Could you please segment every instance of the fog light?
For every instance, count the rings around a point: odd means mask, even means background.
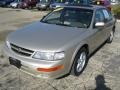
[[[57,66],[52,68],[37,68],[37,71],[48,72],[56,71],[64,68],[64,66],[62,65]]]

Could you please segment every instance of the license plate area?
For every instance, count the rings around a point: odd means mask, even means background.
[[[18,60],[11,57],[9,57],[9,60],[10,64],[15,66],[20,69],[22,65],[21,66],[21,61]]]

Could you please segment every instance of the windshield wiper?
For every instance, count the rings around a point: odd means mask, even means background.
[[[50,23],[47,21],[40,21],[40,22],[49,24],[53,24],[55,23]]]
[[[56,25],[66,26],[71,27],[73,26],[71,26],[66,24],[56,23]]]

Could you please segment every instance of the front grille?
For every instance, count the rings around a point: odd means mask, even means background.
[[[13,44],[10,44],[11,48],[15,53],[25,56],[31,56],[32,55],[34,51],[23,48]]]

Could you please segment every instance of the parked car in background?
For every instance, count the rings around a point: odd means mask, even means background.
[[[40,1],[36,4],[36,8],[39,10],[45,10],[49,8],[50,4],[54,3],[56,1],[54,0],[38,0]]]
[[[111,0],[111,5],[115,5],[120,4],[120,0]]]
[[[11,3],[15,0],[0,0],[0,6],[3,7],[7,6],[7,8],[10,4]]]
[[[68,1],[72,4],[74,4],[77,5],[75,4],[80,5],[88,5],[92,4],[92,0],[70,0]]]
[[[10,7],[14,8],[18,8],[21,2],[21,0],[15,0],[14,2],[10,3]]]
[[[55,9],[56,8],[66,6],[64,5],[68,3],[65,3],[69,1],[66,0],[55,0],[55,2],[51,4],[50,5],[50,9]]]
[[[39,0],[22,0],[22,1],[19,5],[19,7],[23,9],[27,8],[30,9],[36,6],[36,5],[38,1]]]
[[[72,6],[73,4],[73,6],[77,5],[78,6],[83,5],[87,5],[91,4],[92,0],[57,0],[52,4],[51,3],[50,8],[53,9],[60,7],[67,6]]]
[[[67,74],[72,74],[76,76],[78,76],[82,73],[86,66],[88,62],[89,56],[99,47],[105,42],[111,43],[113,39],[115,30],[115,18],[114,18],[109,10],[102,6],[96,6],[92,5],[94,6],[65,6],[65,7],[54,10],[50,13],[41,19],[41,21],[35,22],[20,29],[8,35],[5,46],[4,50],[5,52],[8,56],[10,64],[15,66],[21,70],[27,73],[36,77],[49,78],[58,78],[63,76]]]
[[[111,1],[109,0],[94,0],[93,3],[93,4],[97,5],[101,5],[106,7],[107,8],[111,11]]]

